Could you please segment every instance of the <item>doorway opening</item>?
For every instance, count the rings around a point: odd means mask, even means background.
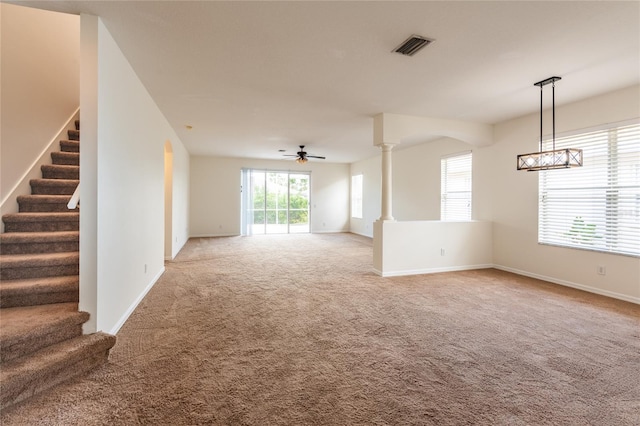
[[[169,260],[173,259],[173,220],[172,216],[173,196],[173,156],[172,147],[170,141],[166,141],[164,147],[164,236],[164,251],[165,259]]]
[[[241,220],[242,228],[242,235],[265,234],[303,233],[310,233],[310,172],[273,171],[250,169],[242,169],[242,216]]]

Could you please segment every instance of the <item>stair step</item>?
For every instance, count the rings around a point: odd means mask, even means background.
[[[60,147],[62,152],[80,152],[80,145],[79,141],[61,140],[60,143]]]
[[[73,195],[76,188],[79,183],[79,180],[65,179],[31,179],[30,183],[33,195]]]
[[[29,195],[25,196],[18,196],[17,199],[19,206],[19,212],[69,212],[76,211],[68,209],[67,205],[71,197],[70,195]]]
[[[10,308],[14,307],[64,303],[78,303],[79,299],[79,276],[74,276],[45,277],[20,280],[2,280],[0,283],[0,308]]]
[[[0,407],[3,409],[70,379],[84,374],[107,361],[109,351],[115,344],[116,340],[115,336],[100,332],[92,334],[80,336],[41,350],[29,357],[12,361],[4,365],[0,373],[0,380],[2,384]]]
[[[0,234],[0,254],[4,255],[15,254],[75,252],[79,250],[79,231],[62,231],[60,232],[11,232]]]
[[[63,253],[16,254],[4,255],[0,255],[0,279],[5,280],[26,279],[30,278],[75,275],[79,274],[79,252],[65,252]]]
[[[80,131],[78,130],[68,130],[68,136],[69,140],[79,141],[80,133]]]
[[[12,359],[16,359],[67,339],[82,335],[82,324],[89,319],[89,313],[77,311],[77,303],[60,303],[46,305],[19,307],[2,309],[2,326],[0,330],[0,362],[4,363]]]
[[[80,129],[80,120],[75,120],[75,129],[79,131]]]
[[[79,152],[63,152],[57,151],[51,153],[51,157],[54,164],[65,165],[74,165],[79,166],[80,157]]]
[[[3,216],[3,220],[5,225],[5,232],[44,232],[67,231],[79,231],[79,212],[74,211],[72,212],[31,212],[8,214]]]
[[[41,166],[42,176],[45,179],[58,179],[79,180],[80,176],[80,167],[75,165],[61,165],[55,164],[53,165],[45,165]]]

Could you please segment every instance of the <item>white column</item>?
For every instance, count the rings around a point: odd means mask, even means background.
[[[382,184],[381,199],[382,203],[381,208],[381,216],[380,220],[394,220],[392,213],[392,156],[391,151],[395,144],[381,144],[380,146],[382,150]]]

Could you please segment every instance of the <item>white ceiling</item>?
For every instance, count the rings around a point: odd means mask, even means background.
[[[640,2],[585,1],[553,2],[364,1],[234,2],[131,1],[123,2],[81,1],[22,1],[18,4],[71,13],[88,13],[100,16],[154,99],[191,154],[280,159],[279,148],[293,154],[300,143],[306,145],[309,154],[327,156],[327,162],[351,162],[378,154],[373,145],[372,117],[381,112],[396,113],[492,123],[539,111],[539,91],[532,83],[555,75],[563,77],[556,85],[556,106],[640,83]],[[437,40],[411,58],[392,52],[394,48],[413,33]]]

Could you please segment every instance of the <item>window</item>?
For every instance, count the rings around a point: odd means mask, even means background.
[[[241,223],[242,235],[282,233],[310,233],[309,209],[310,203],[310,173],[304,172],[269,171],[264,170],[242,169]]]
[[[352,176],[351,191],[351,216],[354,218],[363,218],[363,174]]]
[[[445,221],[464,220],[471,220],[472,190],[472,152],[466,152],[461,154],[445,157],[441,159],[441,220]]]
[[[627,124],[613,128],[588,132],[556,139],[556,149],[571,147],[583,149],[584,166],[580,168],[541,171],[539,175],[539,222],[538,239],[540,243],[636,256],[640,256],[640,124]],[[551,149],[551,141],[546,141],[544,149]]]

